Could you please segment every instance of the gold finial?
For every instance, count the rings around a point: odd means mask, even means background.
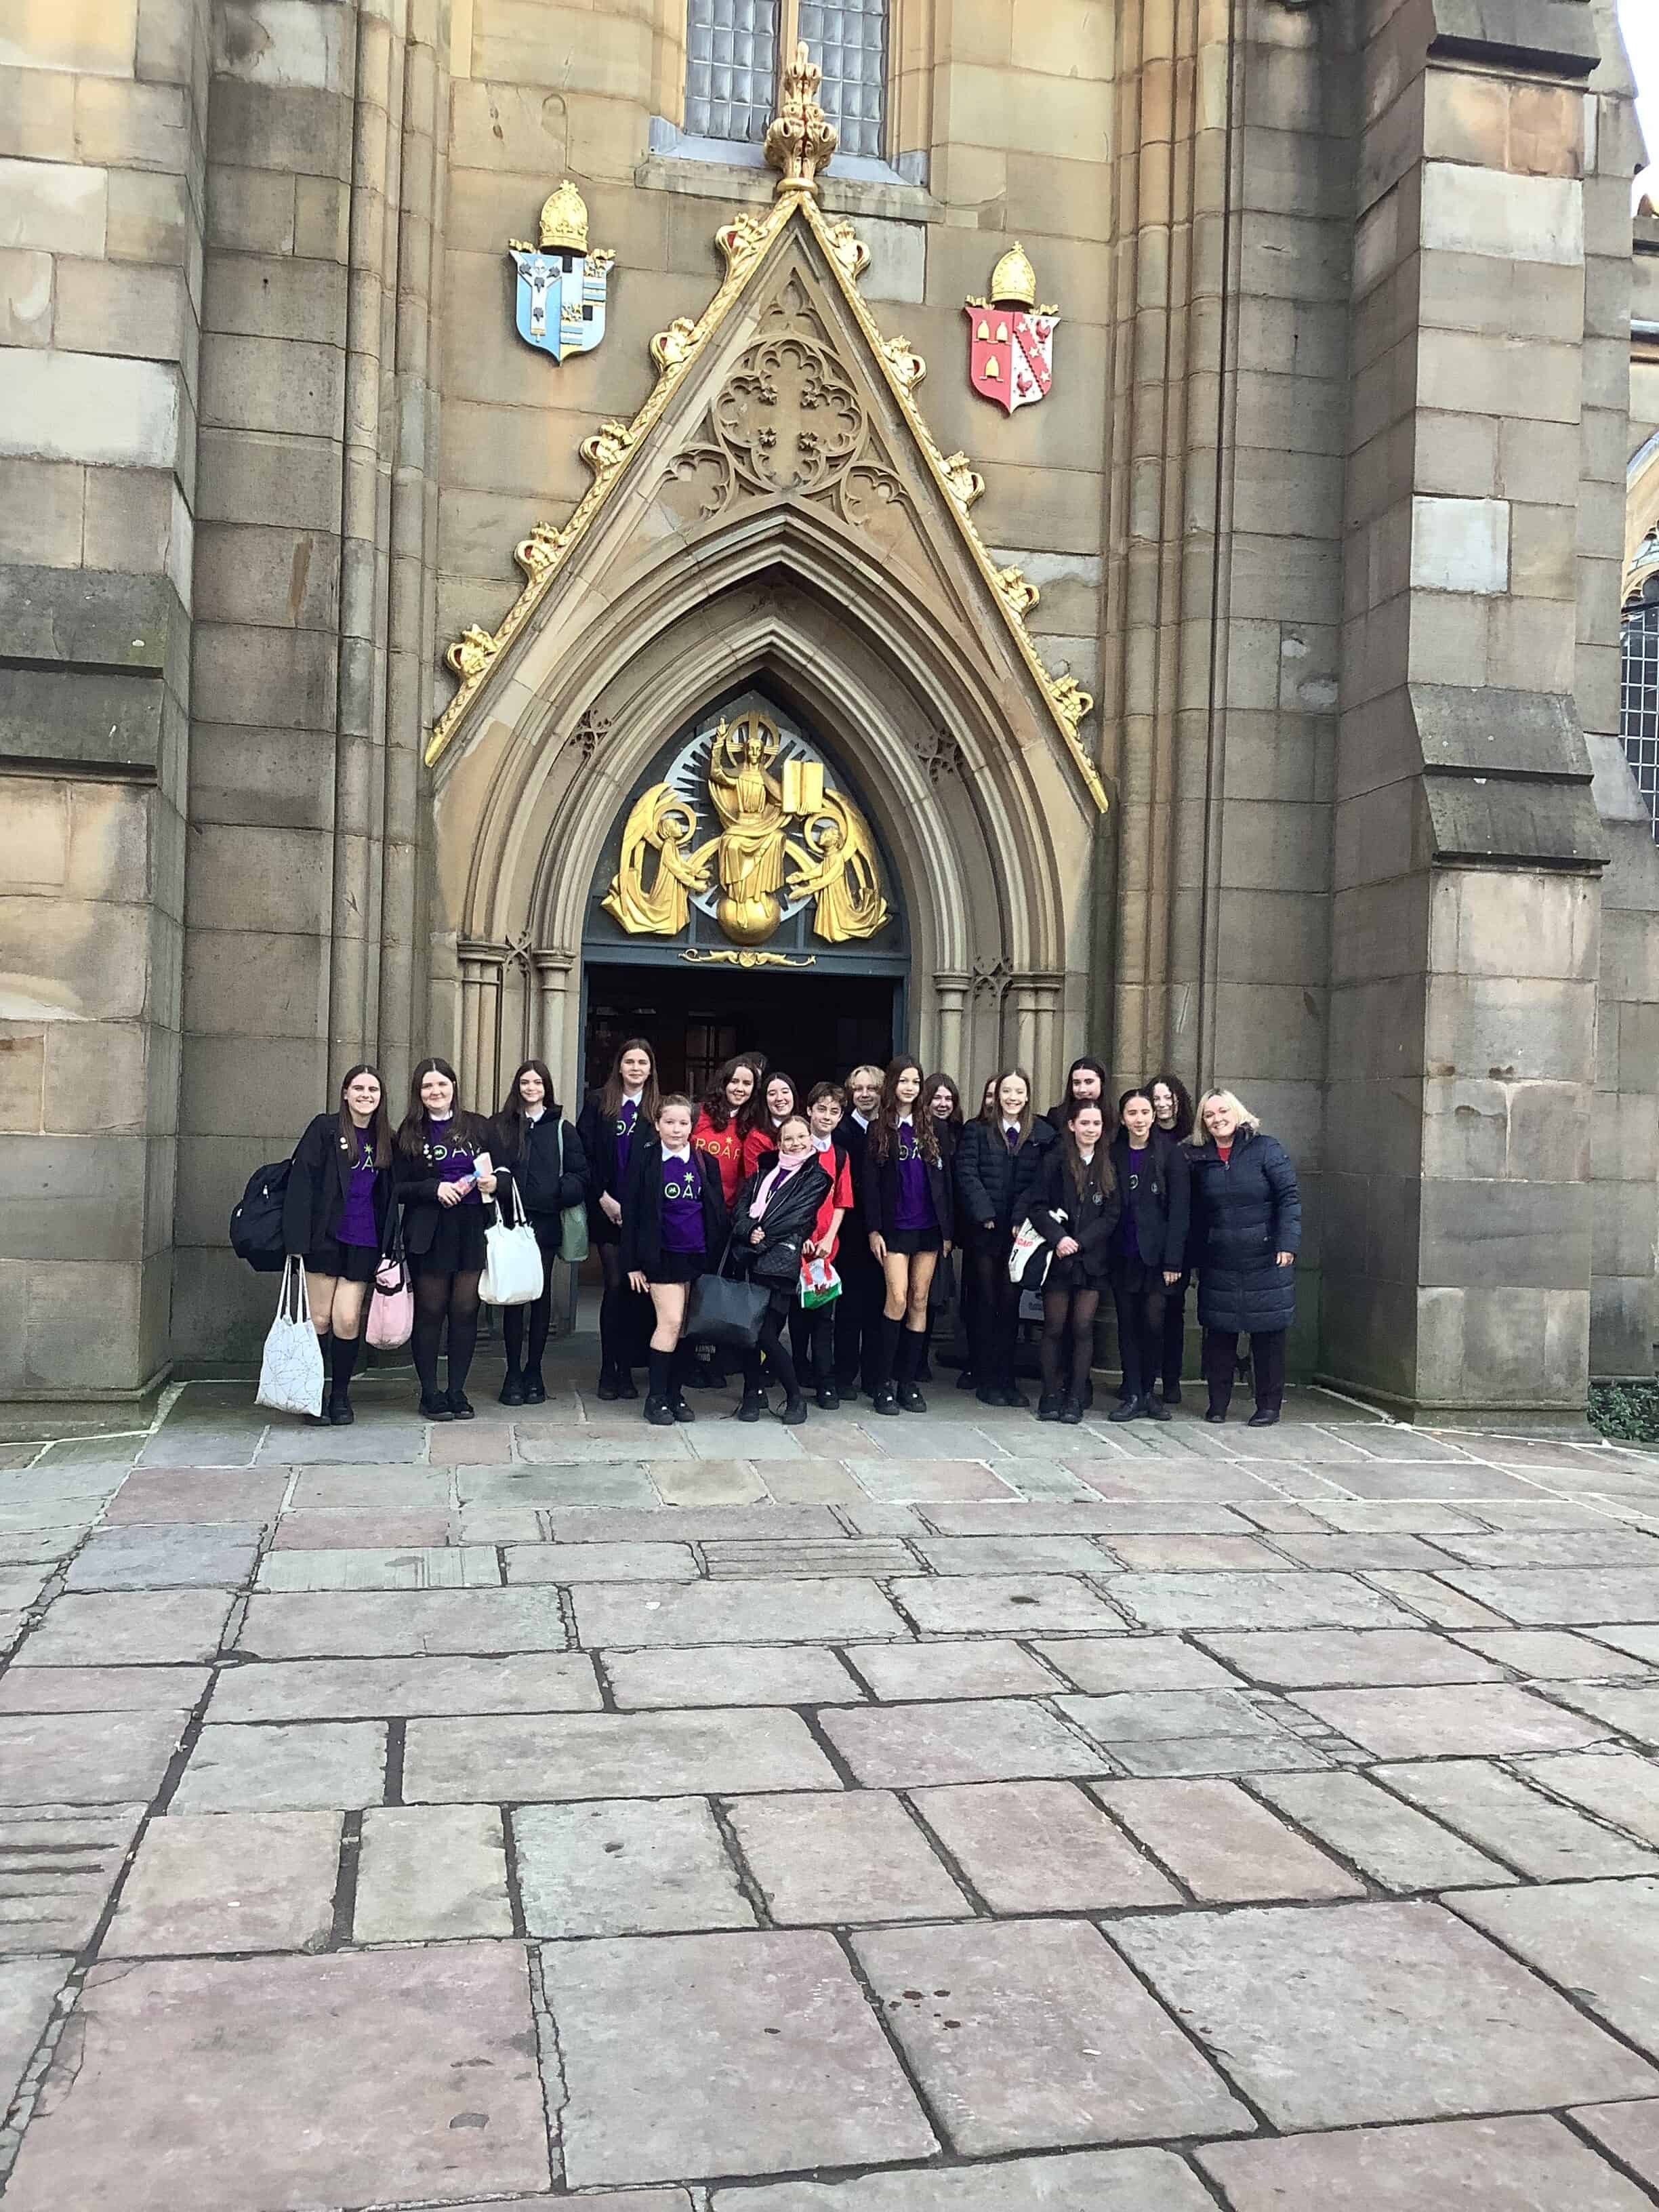
[[[816,194],[817,173],[828,164],[838,144],[838,135],[817,99],[823,76],[822,69],[811,60],[805,41],[797,43],[793,62],[785,70],[780,111],[767,130],[763,150],[768,163],[781,172],[775,194],[798,191]]]
[[[544,203],[539,218],[539,245],[542,251],[586,252],[588,237],[588,209],[580,193],[569,179],[566,177]]]
[[[1036,277],[1034,267],[1018,241],[1000,258],[994,267],[990,285],[990,301],[1001,305],[1021,305],[1029,308],[1036,305]]]

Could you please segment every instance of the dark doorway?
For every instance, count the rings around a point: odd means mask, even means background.
[[[698,973],[680,966],[591,964],[587,969],[583,1091],[592,1090],[605,1079],[617,1047],[629,1035],[646,1035],[656,1047],[663,1085],[700,1096],[720,1063],[738,1050],[757,1050],[804,1086],[829,1077],[839,1080],[860,1060],[882,1065],[893,1054],[897,978],[889,975],[708,969]]]

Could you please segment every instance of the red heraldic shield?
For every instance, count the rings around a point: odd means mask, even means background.
[[[1044,399],[1052,386],[1054,334],[1060,318],[1050,313],[969,304],[964,308],[970,331],[969,380],[975,392],[1002,405],[1006,413]]]

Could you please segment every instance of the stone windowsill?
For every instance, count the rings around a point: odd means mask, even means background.
[[[756,206],[770,204],[776,179],[757,145],[685,137],[653,118],[651,150],[635,166],[634,180],[637,186]],[[946,210],[925,186],[888,163],[865,157],[837,156],[819,181],[819,203],[827,214],[925,223],[945,222]]]

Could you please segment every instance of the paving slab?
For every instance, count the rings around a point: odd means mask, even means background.
[[[1607,1727],[1581,1719],[1518,1686],[1499,1682],[1437,1686],[1343,1689],[1299,1693],[1292,1701],[1381,1759],[1514,1753],[1580,1748],[1607,1735]]]
[[[602,1702],[592,1662],[586,1655],[554,1651],[481,1657],[454,1656],[297,1660],[245,1664],[220,1669],[209,1714],[215,1723],[361,1719],[450,1715],[597,1710]]]
[[[58,1995],[74,1962],[70,1956],[0,1960],[0,2115],[8,2109],[52,2014]]]
[[[1252,1785],[1255,1793],[1358,1868],[1381,1887],[1399,1894],[1490,1884],[1511,1879],[1509,1869],[1423,1813],[1402,1803],[1362,1773],[1341,1772],[1258,1776]]]
[[[1538,1567],[1659,1566],[1659,1539],[1611,1522],[1599,1528],[1519,1531],[1451,1535],[1443,1540],[1443,1550],[1465,1566],[1491,1568]]]
[[[1173,1534],[1113,1534],[1104,1540],[1104,1546],[1120,1568],[1136,1572],[1237,1572],[1285,1571],[1286,1559],[1257,1535],[1240,1534],[1231,1535]]]
[[[954,1783],[1109,1772],[1110,1762],[1092,1744],[1043,1707],[1023,1699],[986,1699],[829,1710],[821,1716],[821,1728],[860,1783],[866,1787],[903,1788]]]
[[[453,1805],[439,1807],[375,1807],[364,1812],[351,1937],[358,1944],[432,1942],[473,1936],[507,1936],[514,1933],[501,1812],[494,1805]]]
[[[1080,1498],[1030,1503],[945,1504],[931,1503],[919,1509],[931,1528],[947,1536],[994,1536],[1009,1534],[1051,1534],[1136,1533],[1249,1534],[1250,1525],[1231,1507],[1190,1500],[1151,1498],[1130,1501],[1107,1501],[1090,1493]]]
[[[1615,1835],[1583,1814],[1559,1804],[1487,1760],[1440,1759],[1377,1767],[1377,1779],[1523,1874],[1543,1882],[1605,1875],[1659,1873],[1659,1862],[1652,1851]]]
[[[180,1813],[362,1808],[380,1802],[385,1787],[386,1729],[380,1722],[321,1722],[268,1726],[207,1724],[201,1730],[171,1803]]]
[[[1645,1671],[1647,1662],[1612,1650],[1606,1645],[1565,1630],[1516,1630],[1459,1631],[1454,1639],[1496,1664],[1529,1677],[1549,1680],[1585,1680],[1613,1676],[1638,1674]]]
[[[1109,1556],[1085,1534],[1054,1535],[1011,1534],[1004,1536],[936,1537],[920,1540],[916,1548],[934,1572],[942,1576],[1037,1575],[1057,1573],[1087,1574],[1102,1571],[1112,1565]]]
[[[1213,2199],[1177,2156],[1159,2150],[1130,2149],[1010,2159],[983,2166],[872,2173],[835,2183],[787,2182],[770,2186],[714,2192],[714,2212],[1212,2212]],[[638,2212],[653,2212],[642,2203]]]
[[[65,2206],[119,2205],[122,2212],[232,2212],[547,2191],[551,2179],[526,1963],[519,1946],[496,1943],[304,1956],[118,1962],[91,1968],[71,2031],[60,2045],[9,2186],[8,2212],[64,2212]],[[181,2124],[181,2085],[188,2084],[187,2124]]]
[[[1200,1901],[1238,1903],[1282,1899],[1332,1899],[1364,1895],[1364,1885],[1252,1798],[1234,1782],[1220,1779],[1136,1779],[1094,1784],[1094,1795]]]
[[[254,1595],[237,1648],[245,1656],[266,1659],[563,1650],[568,1641],[556,1589],[488,1589]]]
[[[514,1544],[506,1549],[507,1576],[509,1584],[659,1582],[695,1579],[700,1571],[689,1544],[674,1542]]]
[[[574,1596],[579,1638],[583,1647],[640,1648],[677,1644],[834,1642],[908,1636],[908,1628],[873,1582],[857,1578],[582,1586]]]
[[[1088,1921],[1038,1920],[878,1930],[855,1935],[851,1942],[896,2035],[955,2149],[967,2154],[1246,2131],[1255,2123]]]
[[[1651,1666],[1659,1666],[1659,1626],[1625,1625],[1598,1626],[1593,1641],[1606,1645],[1611,1652],[1635,1657]]]
[[[945,1787],[915,1791],[912,1802],[979,1896],[997,1914],[1083,1912],[1179,1903],[1179,1893],[1086,1794],[1067,1781],[1033,1781]]]
[[[154,1711],[187,1711],[193,1708],[210,1682],[209,1669],[194,1667],[98,1667],[13,1668],[0,1676],[0,1714],[64,1712],[107,1713]]]
[[[1437,1904],[1401,1901],[1322,1908],[1268,1907],[1115,1922],[1110,1935],[1203,2045],[1224,2054],[1229,2075],[1280,2130],[1340,2128],[1400,2120],[1554,2108],[1568,2102],[1651,2095],[1659,2091],[1659,2075],[1504,1952]]]
[[[52,1569],[44,1565],[25,1570],[0,1570],[0,1611],[8,1616],[19,1618],[37,1602],[52,1576]]]
[[[143,1804],[131,1802],[103,1806],[34,1805],[12,1812],[0,1811],[0,1954],[78,1953],[91,1940],[145,1811]],[[0,2106],[3,2104],[4,2082],[0,2082]]]
[[[1040,1641],[1032,1647],[1081,1692],[1103,1694],[1134,1691],[1183,1691],[1236,1686],[1237,1677],[1207,1654],[1175,1636],[1119,1636]]]
[[[974,1641],[933,1640],[914,1644],[850,1646],[845,1655],[879,1701],[889,1702],[1050,1694],[1061,1686],[1053,1671],[1018,1644],[1006,1639],[988,1638]]]
[[[42,1622],[27,1636],[12,1663],[20,1666],[143,1665],[203,1662],[216,1656],[234,1599],[230,1590],[182,1589],[167,1591],[65,1595],[53,1601]]]
[[[1110,1754],[1113,1763],[1132,1775],[1148,1778],[1214,1778],[1327,1768],[1333,1763],[1326,1751],[1288,1731],[1271,1731],[1246,1735],[1200,1735],[1131,1739],[1115,1741]]]
[[[138,1712],[15,1714],[0,1718],[0,1805],[21,1806],[51,1803],[91,1804],[150,1798],[158,1789],[184,1730],[185,1716],[179,1711],[151,1710]]]
[[[717,1578],[811,1577],[858,1576],[878,1579],[896,1575],[915,1575],[919,1565],[915,1552],[896,1535],[849,1536],[844,1534],[837,1539],[709,1540],[702,1547],[708,1575]]]
[[[1638,1686],[1559,1680],[1551,1685],[1550,1694],[1559,1703],[1644,1744],[1659,1745],[1659,1681]]]
[[[814,1458],[809,1456],[792,1461],[770,1461],[758,1469],[769,1495],[779,1503],[834,1502],[856,1504],[863,1502],[866,1495],[842,1461],[832,1457]]]
[[[780,1924],[848,1925],[895,1920],[964,1917],[973,1909],[896,1796],[868,1790],[835,1797],[750,1797],[732,1804],[730,1823],[774,1919]]]
[[[1659,1880],[1640,1878],[1555,1883],[1547,1887],[1459,1893],[1455,1908],[1575,1996],[1584,2005],[1650,2054],[1659,2050]]]
[[[681,1508],[666,1516],[659,1506],[646,1510],[625,1508],[541,1507],[550,1539],[557,1543],[656,1542],[669,1535],[677,1540],[693,1543],[752,1538],[832,1539],[844,1533],[836,1515],[823,1505],[770,1504],[758,1507]]]
[[[369,1419],[360,1411],[356,1427],[351,1431],[303,1426],[277,1416],[252,1459],[256,1467],[362,1462],[417,1462],[425,1450],[427,1425],[414,1418],[399,1420],[380,1416]]]
[[[753,1927],[756,1918],[708,1804],[695,1797],[656,1801],[625,1799],[580,1803],[520,1806],[511,1817],[526,1928],[533,1936],[587,1937]]]
[[[797,1714],[786,1710],[732,1710],[411,1720],[407,1726],[404,1794],[406,1802],[555,1801],[801,1790],[835,1790],[842,1786],[834,1769]]]
[[[464,1588],[498,1588],[501,1580],[495,1548],[478,1546],[363,1547],[285,1548],[266,1553],[256,1584],[260,1592],[455,1589]]]
[[[1184,1691],[1131,1691],[1091,1696],[1060,1696],[1055,1705],[1084,1732],[1115,1757],[1120,1747],[1192,1738],[1262,1738],[1279,1741],[1285,1732],[1241,1690],[1224,1688]]]
[[[1638,1754],[1610,1748],[1602,1751],[1545,1756],[1516,1762],[1517,1769],[1543,1787],[1650,1844],[1659,1844],[1659,1767]]]
[[[323,1466],[301,1469],[295,1476],[289,1512],[316,1510],[349,1510],[378,1513],[419,1510],[447,1511],[450,1503],[451,1482],[447,1471],[417,1465],[338,1467]]]
[[[1659,1623],[1659,1568],[1461,1569],[1446,1571],[1442,1579],[1503,1618],[1495,1625],[1568,1626]]]
[[[271,1951],[320,1951],[331,1933],[342,1823],[337,1811],[307,1811],[173,1815],[150,1822],[100,1953],[105,1958]]]
[[[1501,1680],[1498,1666],[1446,1638],[1423,1628],[1348,1630],[1331,1628],[1237,1634],[1206,1632],[1203,1647],[1252,1681],[1289,1689],[1334,1686],[1382,1686]]]
[[[1520,2115],[1497,2120],[1470,2120],[1207,2147],[1196,2152],[1197,2162],[1222,2186],[1233,2212],[1295,2212],[1340,2205],[1346,2212],[1644,2212],[1650,2200],[1583,2144],[1559,2121],[1545,2115]]]
[[[914,1459],[908,1456],[908,1437],[895,1438],[895,1448],[905,1444],[907,1456],[885,1459],[861,1455],[862,1449],[848,1456],[846,1462],[864,1492],[878,1501],[928,1505],[1014,1500],[1015,1492],[987,1466],[975,1460]]]
[[[896,1579],[889,1585],[892,1596],[924,1634],[950,1637],[978,1633],[1017,1637],[1072,1631],[1115,1632],[1125,1626],[1122,1617],[1080,1580],[1060,1573],[1030,1576],[982,1576],[973,1578]],[[1109,1571],[1110,1563],[1102,1554],[1100,1567]]]
[[[1290,1629],[1323,1626],[1396,1627],[1417,1625],[1396,1605],[1350,1575],[1289,1570],[1281,1573],[1126,1574],[1111,1576],[1104,1585],[1114,1602],[1143,1627],[1181,1630]]]
[[[711,1645],[605,1652],[599,1656],[617,1706],[623,1709],[767,1705],[799,1706],[861,1702],[866,1695],[833,1650],[805,1645],[717,1646]]]
[[[496,1536],[468,1532],[460,1526],[463,1516],[436,1507],[425,1511],[408,1511],[307,1509],[283,1513],[270,1540],[276,1551],[435,1548],[454,1542],[495,1543]],[[541,1532],[533,1527],[528,1532],[533,1539]]]
[[[1579,2126],[1651,2187],[1659,2182],[1659,2099],[1579,2107],[1571,2115]]]
[[[65,1585],[70,1591],[147,1589],[178,1586],[231,1588],[245,1583],[252,1574],[261,1529],[258,1523],[228,1523],[221,1525],[169,1524],[146,1522],[132,1523],[94,1534],[70,1565]]]
[[[769,2175],[933,2156],[937,2142],[835,1939],[824,1931],[762,1931],[611,1939],[544,1948],[544,1969],[568,2088],[562,2129],[567,2183],[574,2189],[708,2176]],[[743,2095],[710,2095],[710,2081],[743,2083]],[[641,2022],[672,2022],[672,2033],[641,2034]]]

